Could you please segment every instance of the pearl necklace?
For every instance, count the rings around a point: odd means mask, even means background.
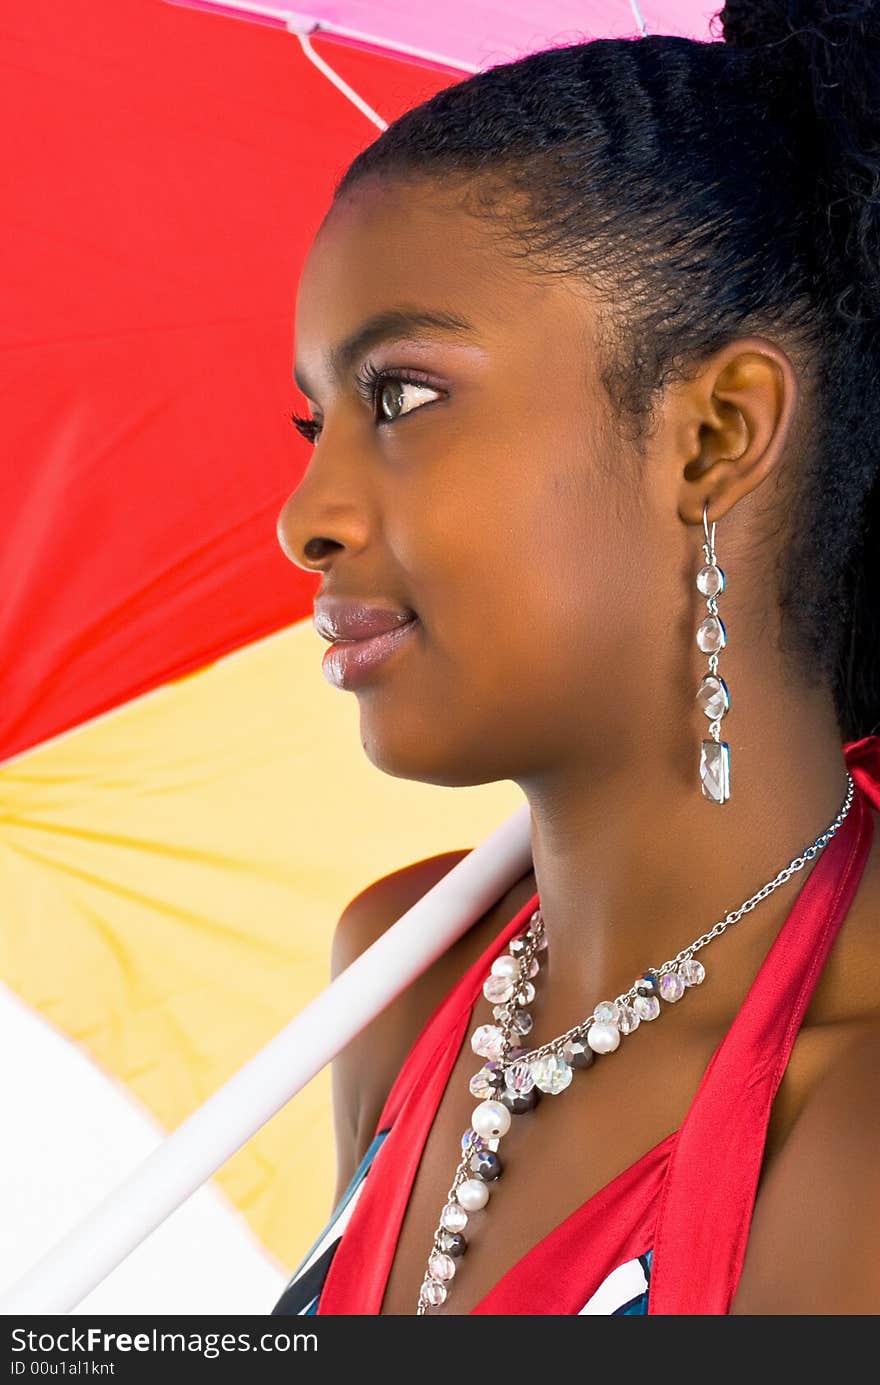
[[[470,1094],[479,1100],[461,1142],[462,1154],[439,1219],[418,1301],[417,1316],[445,1303],[458,1262],[468,1246],[464,1234],[470,1215],[487,1206],[491,1184],[501,1175],[503,1166],[497,1152],[502,1137],[511,1129],[512,1117],[533,1109],[543,1093],[558,1095],[572,1083],[574,1071],[590,1068],[597,1054],[609,1054],[618,1048],[622,1038],[661,1014],[661,1000],[672,1004],[705,979],[705,968],[693,956],[823,850],[850,810],[854,791],[853,777],[848,773],[844,805],[825,831],[771,881],[662,966],[646,970],[628,990],[612,1001],[601,1001],[586,1019],[536,1049],[528,1050],[511,1041],[527,1036],[534,1024],[527,1008],[535,998],[534,980],[540,969],[538,954],[548,948],[540,907],[534,911],[526,929],[510,941],[508,951],[495,958],[483,987],[483,995],[493,1006],[494,1024],[480,1023],[470,1038],[474,1052],[487,1060],[469,1083]]]

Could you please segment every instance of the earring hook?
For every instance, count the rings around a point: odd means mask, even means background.
[[[712,521],[711,532],[711,537],[710,535],[707,523],[707,513],[710,501],[707,499],[704,503],[702,519],[706,541],[707,557],[713,557],[715,550],[714,544],[716,521]]]

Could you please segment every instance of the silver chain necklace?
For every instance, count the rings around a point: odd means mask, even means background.
[[[462,1154],[439,1219],[418,1300],[417,1316],[443,1304],[467,1243],[464,1233],[471,1214],[487,1206],[492,1182],[503,1172],[497,1149],[511,1125],[512,1117],[535,1108],[543,1092],[556,1096],[571,1084],[575,1070],[591,1067],[596,1054],[609,1054],[618,1048],[622,1037],[661,1014],[660,1000],[675,1004],[689,987],[700,984],[705,978],[704,966],[694,956],[822,851],[846,817],[853,801],[854,781],[848,772],[846,795],[841,809],[823,833],[771,881],[671,959],[639,976],[631,987],[613,1000],[598,1003],[589,1017],[532,1051],[512,1042],[524,1038],[534,1026],[528,1007],[536,997],[533,981],[540,969],[538,954],[548,947],[540,907],[533,913],[526,929],[510,941],[508,951],[495,958],[483,987],[483,996],[492,1003],[494,1024],[480,1024],[471,1035],[471,1048],[486,1061],[470,1081],[469,1090],[479,1101],[461,1141]]]

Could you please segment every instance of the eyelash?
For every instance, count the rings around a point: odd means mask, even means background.
[[[376,409],[379,390],[389,380],[423,386],[430,389],[435,388],[421,372],[406,370],[382,370],[368,360],[364,364],[355,379],[358,390],[362,397]],[[314,445],[321,430],[321,426],[317,421],[292,413],[290,417],[292,424],[307,441]],[[376,421],[387,425],[398,420],[385,418]]]

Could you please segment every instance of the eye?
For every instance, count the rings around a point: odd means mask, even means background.
[[[439,396],[443,391],[432,385],[418,372],[406,370],[384,371],[375,367],[372,362],[367,361],[356,378],[356,385],[363,398],[372,405],[375,414],[378,407],[380,415],[375,421],[384,424],[392,423],[421,406],[389,416],[385,411],[387,407],[401,408],[405,397],[403,387],[427,391]],[[290,418],[299,433],[313,445],[317,442],[322,426],[317,420],[301,417],[293,413]]]

